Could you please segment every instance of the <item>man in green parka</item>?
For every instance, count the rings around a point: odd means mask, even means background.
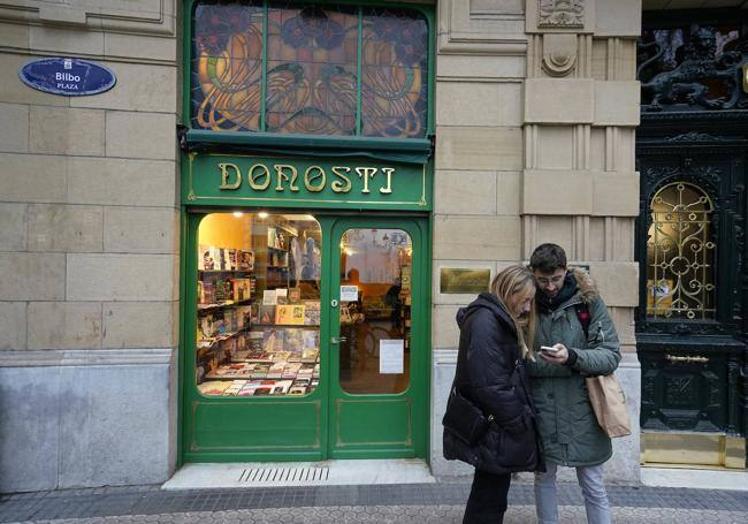
[[[558,523],[556,486],[556,471],[558,465],[574,467],[584,496],[587,519],[590,524],[608,524],[611,520],[611,511],[603,480],[603,465],[612,455],[611,440],[600,427],[590,404],[585,382],[585,376],[610,374],[617,368],[620,358],[618,336],[605,304],[590,276],[581,269],[567,270],[566,253],[557,244],[541,244],[531,255],[530,265],[537,282],[536,302],[539,314],[535,343],[536,361],[528,363],[533,397],[538,414],[538,425],[546,466],[546,473],[536,473],[535,482],[536,511],[539,524]]]

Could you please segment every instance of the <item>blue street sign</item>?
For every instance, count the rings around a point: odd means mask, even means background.
[[[19,71],[19,77],[24,83],[33,88],[48,93],[65,96],[79,96],[99,94],[112,88],[116,82],[116,78],[113,72],[107,67],[88,61],[71,58],[43,58],[26,63]]]

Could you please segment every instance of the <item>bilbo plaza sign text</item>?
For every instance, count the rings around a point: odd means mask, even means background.
[[[88,61],[71,58],[43,58],[26,63],[19,71],[19,77],[28,86],[41,91],[57,95],[68,96],[79,96],[99,94],[112,88],[116,82],[116,78],[113,72],[104,66]]]
[[[385,161],[377,162],[361,159],[345,160],[228,155],[208,154],[189,154],[183,194],[186,203],[202,202],[213,205],[249,205],[305,207],[341,207],[427,210],[431,204],[431,185],[427,180],[426,165]]]

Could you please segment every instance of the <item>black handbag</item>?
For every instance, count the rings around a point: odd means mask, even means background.
[[[456,386],[452,386],[447,404],[447,408],[442,423],[445,429],[467,444],[472,446],[478,442],[485,434],[494,418],[493,415],[485,416],[481,409],[468,399],[461,394]]]

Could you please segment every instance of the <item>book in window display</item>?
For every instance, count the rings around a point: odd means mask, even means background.
[[[303,324],[310,326],[320,326],[320,305],[319,301],[304,301],[304,319]]]
[[[263,328],[262,332],[263,334],[263,350],[269,353],[275,353],[283,351],[284,343],[285,331],[281,329],[271,328]]]
[[[304,325],[305,316],[304,318],[305,306],[303,305],[295,304],[289,304],[285,305],[280,305],[276,306],[276,310],[275,323],[279,325]]]
[[[265,304],[259,306],[259,322],[257,323],[271,325],[275,323],[275,317],[276,315],[275,310],[276,306],[272,305],[263,305]]]
[[[252,251],[238,250],[237,253],[237,269],[241,271],[250,271],[254,270],[254,254]]]
[[[249,300],[251,297],[251,279],[247,278],[235,278],[231,279],[232,291],[232,299],[237,302]]]

